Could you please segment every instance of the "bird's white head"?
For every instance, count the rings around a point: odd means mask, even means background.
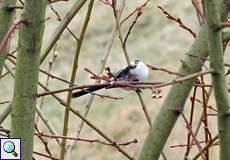
[[[136,77],[136,79],[138,79],[140,81],[144,81],[148,78],[149,72],[147,65],[142,62],[143,61],[136,60],[132,62],[131,65],[132,67],[133,65],[133,69],[131,69],[130,73]]]

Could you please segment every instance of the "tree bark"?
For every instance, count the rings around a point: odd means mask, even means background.
[[[155,120],[150,130],[140,154],[138,160],[158,160],[160,155],[167,140],[171,131],[175,124],[181,112],[183,111],[185,103],[193,86],[195,79],[184,82],[180,84],[173,85],[162,106],[160,111]],[[207,40],[208,42],[207,31],[207,24],[204,24],[201,28],[196,39],[191,47],[190,51],[188,52],[190,55],[194,55],[200,57],[208,57],[208,47]],[[203,65],[203,61],[198,58],[186,55],[186,59],[182,61],[181,60],[182,64],[180,68],[179,73],[183,75],[188,75],[200,71]],[[221,20],[225,20],[230,10],[229,11],[230,4],[230,0],[219,0],[218,3],[222,5],[219,11],[221,16]]]
[[[205,11],[207,19],[208,27],[208,43],[210,62],[210,66],[214,71],[213,75],[212,73],[212,78],[214,90],[218,113],[218,129],[219,133],[220,151],[220,160],[223,160],[230,159],[230,107],[227,83],[226,83],[224,66],[223,53],[222,36],[222,32],[220,28],[221,21],[220,18],[220,14],[218,11],[220,5],[217,0],[206,0],[204,1],[205,7]]]
[[[39,58],[41,47],[42,39],[44,28],[44,22],[45,12],[46,0],[25,0],[24,4],[24,8],[21,18],[25,19],[25,23],[21,27],[19,31],[19,40],[18,44],[19,48],[16,65],[15,84],[13,102],[12,110],[11,115],[12,120],[11,125],[11,137],[17,138],[21,138],[22,144],[22,159],[28,160],[32,160],[33,141],[34,131],[34,124],[36,101],[37,85],[39,68],[40,60],[40,56]]]
[[[2,2],[0,4],[0,43],[1,43],[3,39],[10,27],[12,23],[12,21],[14,14],[14,10],[8,8],[16,4],[16,0],[2,0]],[[0,54],[0,76],[1,78],[3,67],[3,65],[6,58],[7,52],[7,44],[6,46]]]

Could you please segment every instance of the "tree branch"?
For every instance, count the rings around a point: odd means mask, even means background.
[[[217,4],[218,0],[206,0],[204,1],[205,7],[205,11],[207,19],[208,27],[208,41],[210,62],[210,66],[214,71],[214,73],[212,73],[212,80],[214,89],[215,97],[218,113],[218,125],[220,148],[220,160],[223,160],[230,159],[230,151],[229,153],[230,147],[230,109],[229,96],[227,88],[227,83],[226,83],[224,66],[223,59],[223,55],[222,35],[222,31],[218,28],[221,23],[220,17],[220,13],[218,11],[221,5],[226,5],[222,2],[223,3],[218,3]]]
[[[167,140],[169,135],[177,120],[180,114],[184,110],[184,105],[191,90],[194,82],[195,78],[180,84],[173,85],[168,94],[161,108],[161,110],[157,116],[152,126],[141,152],[139,156],[139,160],[155,160],[159,159],[160,154]],[[208,41],[207,32],[207,26],[205,23],[201,28],[188,54],[194,55],[207,58],[208,54],[208,50],[207,39]],[[182,64],[180,68],[179,73],[183,75],[188,75],[200,71],[202,66],[204,62],[194,57],[186,56],[186,57]],[[223,8],[220,9],[221,15],[221,19],[224,20],[227,18],[229,11],[228,7],[222,5]],[[226,5],[230,3],[230,0],[221,0],[217,3],[225,2]]]

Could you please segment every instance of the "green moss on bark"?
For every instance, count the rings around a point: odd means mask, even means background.
[[[40,60],[40,53],[43,33],[44,29],[44,24],[45,10],[46,0],[25,0],[24,5],[24,9],[21,17],[26,19],[26,23],[22,25],[19,31],[19,43],[18,41],[19,48],[16,65],[15,83],[13,103],[11,115],[12,120],[11,125],[11,137],[17,137],[21,138],[22,142],[22,159],[28,160],[32,159],[33,142],[34,130],[34,122],[36,102],[37,85],[39,68]]]
[[[157,116],[151,128],[144,145],[140,154],[138,160],[158,160],[171,131],[175,124],[181,112],[183,111],[185,103],[193,86],[195,79],[190,80],[179,84],[173,85],[171,89],[164,102],[160,112]],[[199,57],[208,57],[208,48],[207,25],[203,25],[198,34],[198,35],[190,49],[189,54],[198,56]],[[194,73],[200,71],[203,64],[203,62],[197,58],[194,58],[190,56],[186,56],[185,60],[183,60],[179,73],[186,75]],[[227,5],[222,5],[219,10],[222,20],[226,19],[229,12],[229,6],[230,0],[219,0],[218,3],[221,4],[223,3]]]
[[[220,18],[220,14],[218,11],[220,5],[217,0],[204,0],[205,8],[208,26],[208,41],[210,62],[210,66],[214,71],[213,75],[212,73],[212,78],[214,90],[218,113],[218,125],[220,148],[220,160],[225,160],[230,159],[230,112],[229,114],[230,109],[229,96],[227,88],[228,88],[227,85],[225,77],[223,54],[222,35],[222,30],[218,29],[221,22]]]

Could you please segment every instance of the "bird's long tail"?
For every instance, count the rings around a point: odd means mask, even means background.
[[[111,84],[107,82],[108,83],[105,83],[99,86],[91,87],[90,88],[75,92],[72,94],[72,98],[75,98],[83,96],[87,94],[90,94],[91,93],[107,87]]]

